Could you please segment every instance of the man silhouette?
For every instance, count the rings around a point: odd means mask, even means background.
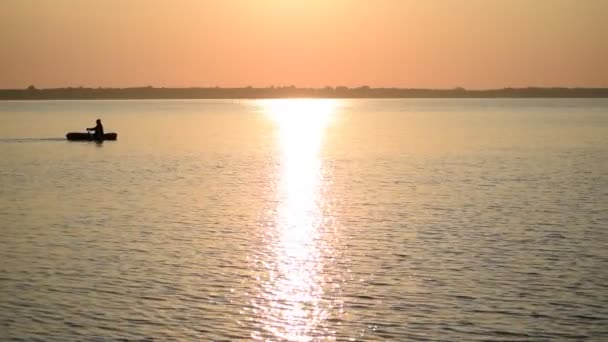
[[[103,126],[100,119],[97,119],[96,122],[96,126],[92,128],[87,128],[87,131],[94,131],[94,139],[99,142],[102,142],[103,140],[104,133]]]

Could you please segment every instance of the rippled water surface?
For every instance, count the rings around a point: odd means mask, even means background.
[[[20,339],[65,340],[240,340],[421,340],[469,341],[480,340],[540,341],[608,339],[608,100],[276,100],[254,101],[82,101],[0,102],[0,340]],[[107,132],[118,132],[118,142],[65,142],[64,133],[91,127],[100,116]]]

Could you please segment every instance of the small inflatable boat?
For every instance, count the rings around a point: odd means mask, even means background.
[[[94,141],[95,137],[93,133],[92,133],[71,132],[66,134],[66,136],[67,140],[72,141]],[[117,133],[105,133],[103,136],[104,140],[110,140],[112,141],[117,140]]]

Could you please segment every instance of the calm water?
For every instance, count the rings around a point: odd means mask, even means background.
[[[342,100],[204,101],[94,101],[0,102],[0,339],[87,340],[143,339],[166,340],[422,340],[469,341],[480,340],[543,341],[608,339],[608,100]],[[64,133],[93,126],[95,118],[102,118],[107,132],[119,132],[119,141],[101,144],[64,141]]]

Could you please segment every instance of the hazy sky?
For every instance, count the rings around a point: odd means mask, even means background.
[[[290,85],[315,87],[346,85],[449,88],[457,86],[480,88],[535,86],[569,86],[608,87],[608,0],[0,0],[0,88],[21,88],[33,84],[39,87],[84,86],[248,86]]]

